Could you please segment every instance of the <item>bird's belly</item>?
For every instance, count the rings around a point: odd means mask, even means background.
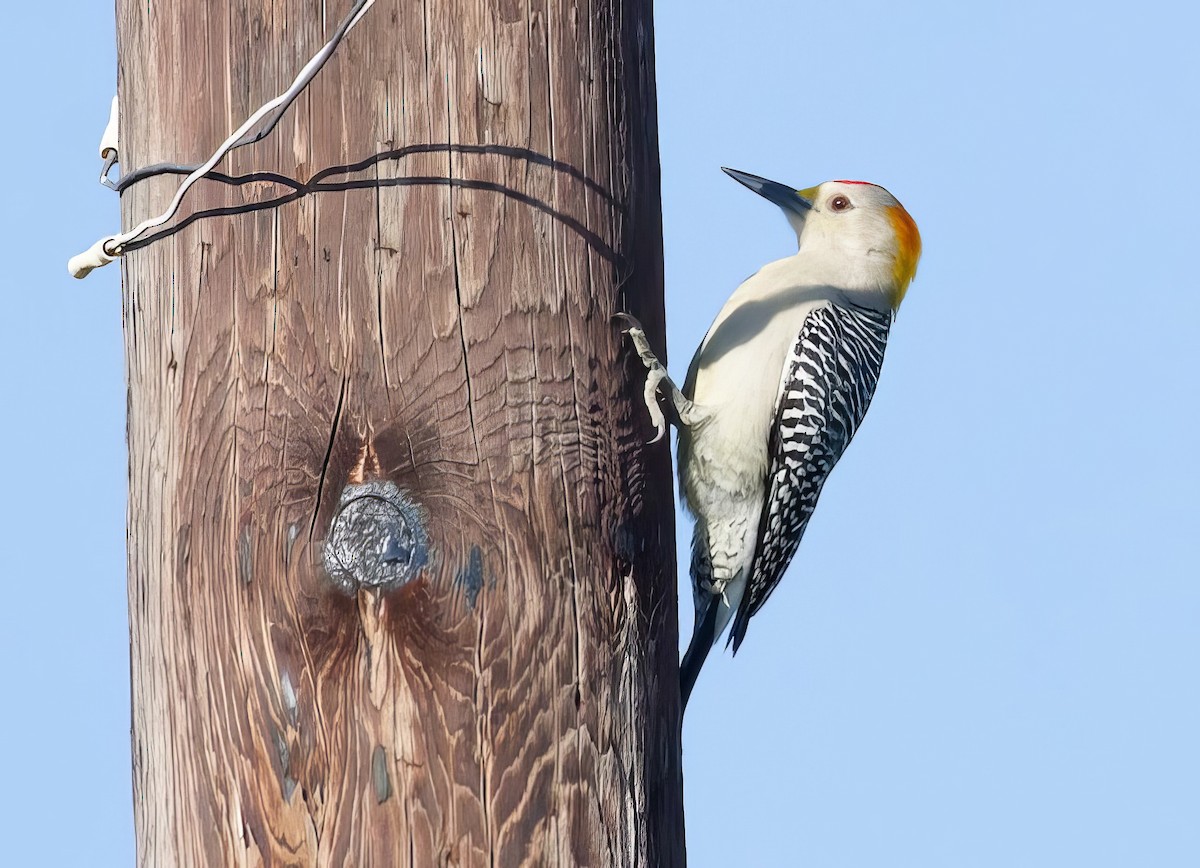
[[[720,512],[745,500],[756,509],[760,509],[769,465],[769,443],[784,364],[808,315],[816,306],[827,303],[825,299],[805,296],[782,302],[769,295],[748,301],[738,296],[757,284],[754,277],[736,292],[719,315],[692,363],[690,396],[701,411],[702,421],[681,434],[679,459],[682,496],[691,511],[701,517],[719,517]],[[760,274],[769,278],[766,268]]]
[[[697,375],[693,399],[703,411],[704,421],[693,428],[681,442],[680,459],[684,493],[694,512],[700,500],[714,500],[714,489],[733,500],[747,498],[758,501],[769,463],[768,447],[780,377],[788,341],[779,341],[779,350],[763,356],[742,348],[731,350],[728,362],[711,371],[700,370]],[[705,492],[703,498],[691,496],[702,488]]]

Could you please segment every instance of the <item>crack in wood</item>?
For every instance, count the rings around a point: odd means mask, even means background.
[[[330,430],[327,446],[320,470],[319,479],[310,526],[309,540],[311,541],[323,499],[323,492],[331,458],[342,416],[348,380],[348,375],[343,373],[338,398]]]
[[[476,464],[481,460],[479,441],[475,420],[472,379],[464,321],[466,308],[463,304],[457,234],[454,204],[454,180],[453,151],[447,150],[447,179],[451,182],[448,191],[449,217],[451,232],[451,243],[455,297],[458,309],[457,321],[464,372],[468,418],[476,454]],[[448,123],[453,115],[453,106],[449,88],[447,88],[447,138],[451,138],[452,132]]]

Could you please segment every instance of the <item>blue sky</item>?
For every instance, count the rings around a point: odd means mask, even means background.
[[[700,679],[684,729],[690,864],[969,867],[1195,865],[1200,851],[1200,538],[1195,367],[1200,303],[1196,203],[1200,200],[1194,10],[1183,4],[1012,3],[990,9],[962,3],[881,3],[685,2],[662,0],[656,11],[671,369],[678,374],[731,288],[765,261],[792,252],[791,231],[773,208],[718,172],[723,164],[803,187],[831,178],[864,178],[888,186],[922,226],[926,254],[895,329],[873,410],[829,485],[795,562],[736,659],[714,654]],[[107,268],[80,284],[65,276],[64,259],[117,225],[116,197],[98,186],[95,149],[116,79],[111,5],[68,0],[46,21],[27,3],[13,7],[1,62],[10,84],[6,130],[21,162],[10,169],[1,211],[9,251],[0,334],[7,481],[0,509],[7,538],[6,603],[0,610],[0,687],[10,699],[3,721],[10,784],[0,795],[11,864],[120,866],[132,863],[124,542],[124,393],[118,272]]]

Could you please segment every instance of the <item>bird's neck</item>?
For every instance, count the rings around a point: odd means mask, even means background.
[[[794,255],[781,263],[791,278],[801,285],[827,286],[836,290],[850,302],[859,306],[883,311],[896,309],[904,294],[904,288],[898,287],[894,272],[892,256],[884,251],[856,251],[805,245]]]

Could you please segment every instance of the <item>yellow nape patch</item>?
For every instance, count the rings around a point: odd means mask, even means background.
[[[892,302],[893,309],[898,309],[916,272],[921,253],[921,239],[916,223],[903,207],[898,204],[888,208],[887,213],[895,232],[897,241],[897,251],[893,268],[895,287]]]

